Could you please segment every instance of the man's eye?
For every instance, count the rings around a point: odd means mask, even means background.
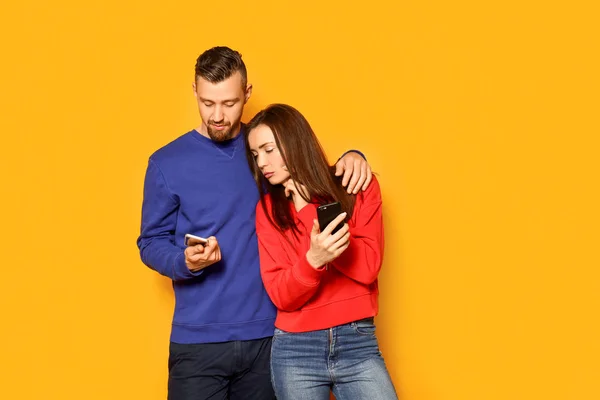
[[[207,107],[212,107],[213,103],[206,103],[205,101],[204,105]]]
[[[233,107],[235,104],[236,103],[226,103],[225,106],[229,108]]]

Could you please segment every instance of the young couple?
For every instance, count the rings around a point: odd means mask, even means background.
[[[347,153],[332,168],[307,120],[292,106],[275,104],[258,113],[245,127],[241,122],[242,111],[253,90],[247,82],[246,69],[239,53],[224,46],[205,51],[197,60],[194,90],[203,124],[151,155],[145,179],[141,234],[137,241],[143,263],[172,279],[176,298],[169,358],[169,399],[272,399],[275,393],[278,399],[328,399],[331,389],[338,399],[397,399],[396,394],[378,347],[373,319],[378,310],[377,278],[383,258],[383,232],[380,188],[363,158],[355,152]],[[321,230],[317,221],[317,206],[338,201],[343,212]],[[186,232],[209,238],[208,245],[183,246]],[[343,227],[333,233],[339,223]]]

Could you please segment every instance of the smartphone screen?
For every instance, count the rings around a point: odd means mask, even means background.
[[[341,204],[338,202],[322,205],[317,208],[317,214],[320,230],[323,231],[331,221],[333,221],[338,215],[342,213]],[[343,221],[337,225],[332,232],[332,234],[336,233],[343,226],[344,222]]]

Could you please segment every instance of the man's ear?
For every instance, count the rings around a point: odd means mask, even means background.
[[[194,95],[197,99],[197,89],[196,91],[197,87],[195,81],[192,85],[193,93],[194,91]]]
[[[250,98],[252,93],[252,84],[248,84],[246,88],[245,95],[244,104],[246,104]]]

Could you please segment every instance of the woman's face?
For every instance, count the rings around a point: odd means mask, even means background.
[[[275,185],[284,183],[291,177],[286,167],[283,159],[275,141],[273,133],[269,127],[265,125],[260,125],[250,131],[248,138],[250,150],[254,157],[256,163],[258,167],[270,184]]]

